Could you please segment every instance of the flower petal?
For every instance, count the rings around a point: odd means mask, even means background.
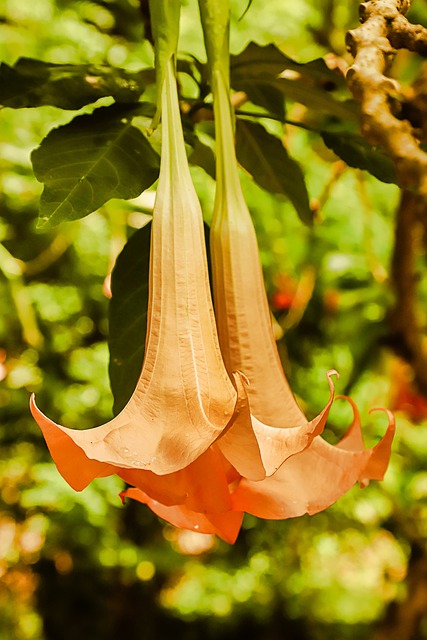
[[[117,473],[127,483],[139,489],[149,496],[149,498],[166,506],[185,505],[186,509],[202,513],[216,514],[228,511],[232,508],[230,489],[236,480],[236,473],[229,463],[220,452],[217,446],[213,445],[197,459],[185,468],[174,473],[161,476],[156,475],[148,471],[120,469]]]
[[[146,504],[157,515],[171,524],[182,529],[187,529],[201,533],[205,533],[216,534],[227,542],[233,544],[237,538],[243,518],[243,512],[232,511],[216,514],[208,513],[204,514],[193,511],[184,505],[172,506],[166,506],[152,499],[140,489],[134,488],[130,488],[120,494],[123,499],[128,497]]]
[[[35,403],[34,394],[31,395],[30,402],[30,409],[40,428],[46,441],[51,455],[55,462],[59,472],[69,485],[76,491],[80,491],[87,487],[94,478],[99,477],[103,477],[114,474],[118,469],[109,464],[90,459],[85,453],[63,429],[54,423],[40,412]]]
[[[287,460],[274,475],[260,482],[253,482],[242,479],[233,495],[233,505],[235,510],[243,510],[259,517],[270,519],[281,519],[300,516],[306,513],[313,514],[326,509],[345,493],[358,481],[364,486],[372,479],[382,479],[390,456],[390,450],[395,428],[394,420],[392,414],[388,413],[389,423],[386,433],[380,442],[371,449],[355,449],[351,448],[359,440],[360,422],[357,410],[354,405],[355,414],[349,435],[335,446],[330,445],[319,436],[314,439],[308,448]]]
[[[319,415],[310,421],[305,420],[301,425],[281,429],[264,424],[255,417],[251,416],[251,430],[247,426],[247,422],[244,416],[240,425],[238,417],[233,424],[220,438],[217,442],[218,446],[225,456],[241,475],[250,480],[260,480],[275,473],[286,459],[308,447],[313,438],[322,433],[334,398],[334,388],[331,375],[339,375],[332,369],[328,374],[330,397],[326,405]],[[244,395],[241,390],[239,396]]]

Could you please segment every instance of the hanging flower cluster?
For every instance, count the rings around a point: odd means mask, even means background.
[[[319,512],[332,504],[357,482],[365,485],[372,479],[382,479],[388,464],[395,425],[391,413],[385,437],[373,448],[364,449],[358,411],[353,402],[354,419],[349,431],[335,447],[321,437],[333,399],[332,371],[328,373],[330,392],[328,403],[319,415],[309,422],[297,405],[283,372],[273,335],[254,228],[240,186],[233,140],[233,120],[229,97],[228,74],[228,14],[216,0],[199,0],[211,72],[217,147],[217,189],[211,233],[212,268],[215,315],[212,306],[201,209],[193,186],[186,156],[176,84],[174,57],[164,44],[161,20],[176,20],[178,1],[157,0],[151,3],[158,46],[157,66],[162,123],[162,149],[160,175],[153,214],[146,345],[142,370],[134,392],[126,406],[114,419],[99,427],[81,431],[60,426],[42,414],[31,397],[31,411],[41,429],[59,472],[75,490],[83,490],[94,478],[116,474],[131,486],[121,494],[147,504],[156,514],[178,527],[215,534],[232,543],[236,540],[245,511],[263,518],[280,519]]]

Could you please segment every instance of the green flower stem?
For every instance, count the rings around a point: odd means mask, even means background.
[[[172,59],[175,66],[175,62],[179,33],[179,24],[181,4],[181,0],[149,0],[151,22],[155,48],[155,61],[157,93],[157,109],[151,125],[152,131],[156,128],[160,120],[161,114],[161,107],[162,89],[166,74],[166,70],[169,62]]]
[[[215,72],[220,72],[223,76],[223,78],[227,91],[229,91],[229,19],[230,13],[229,0],[199,0],[199,5],[208,59],[208,65],[211,82],[213,86],[213,76]]]
[[[217,168],[217,187],[214,214],[221,209],[221,203],[226,196],[223,186],[227,183],[229,193],[234,194],[238,199],[243,198],[241,191],[238,173],[234,142],[234,114],[230,100],[229,65],[230,61],[229,48],[229,19],[230,15],[229,0],[199,0],[199,5],[208,60],[208,67],[214,103],[214,115],[215,119]]]

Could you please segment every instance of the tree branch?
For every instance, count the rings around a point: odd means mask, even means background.
[[[411,0],[371,0],[360,4],[361,26],[347,33],[346,39],[347,45],[354,58],[354,62],[347,72],[347,83],[355,98],[361,103],[362,119],[361,125],[363,134],[373,145],[381,145],[393,159],[401,186],[405,188],[417,187],[420,194],[427,198],[427,154],[421,150],[410,121],[398,119],[400,104],[400,89],[398,83],[386,75],[395,54],[395,49],[404,47],[427,56],[427,30],[422,26],[410,24],[404,15],[410,7]]]
[[[427,394],[427,351],[424,344],[424,337],[417,311],[416,299],[417,295],[417,279],[414,245],[417,229],[422,221],[427,217],[427,206],[424,198],[412,192],[403,192],[397,215],[394,249],[392,261],[392,283],[395,293],[395,306],[391,319],[391,325],[397,349],[400,353],[412,366],[417,384],[422,392]]]

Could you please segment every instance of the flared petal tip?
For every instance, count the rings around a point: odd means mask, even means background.
[[[216,535],[229,544],[234,544],[238,536],[241,526],[243,518],[243,512],[239,511],[231,511],[215,514],[195,512],[184,505],[166,506],[152,499],[144,492],[134,487],[130,487],[120,493],[120,497],[123,503],[126,498],[131,498],[148,506],[156,515],[177,528],[190,530],[196,533],[204,533]]]
[[[382,438],[371,450],[371,454],[368,463],[359,479],[359,483],[362,488],[368,485],[370,480],[383,480],[389,464],[391,453],[391,449],[396,429],[396,426],[394,414],[389,410],[384,408],[373,408],[369,413],[376,411],[381,411],[387,414],[388,420],[388,424],[386,432]]]

